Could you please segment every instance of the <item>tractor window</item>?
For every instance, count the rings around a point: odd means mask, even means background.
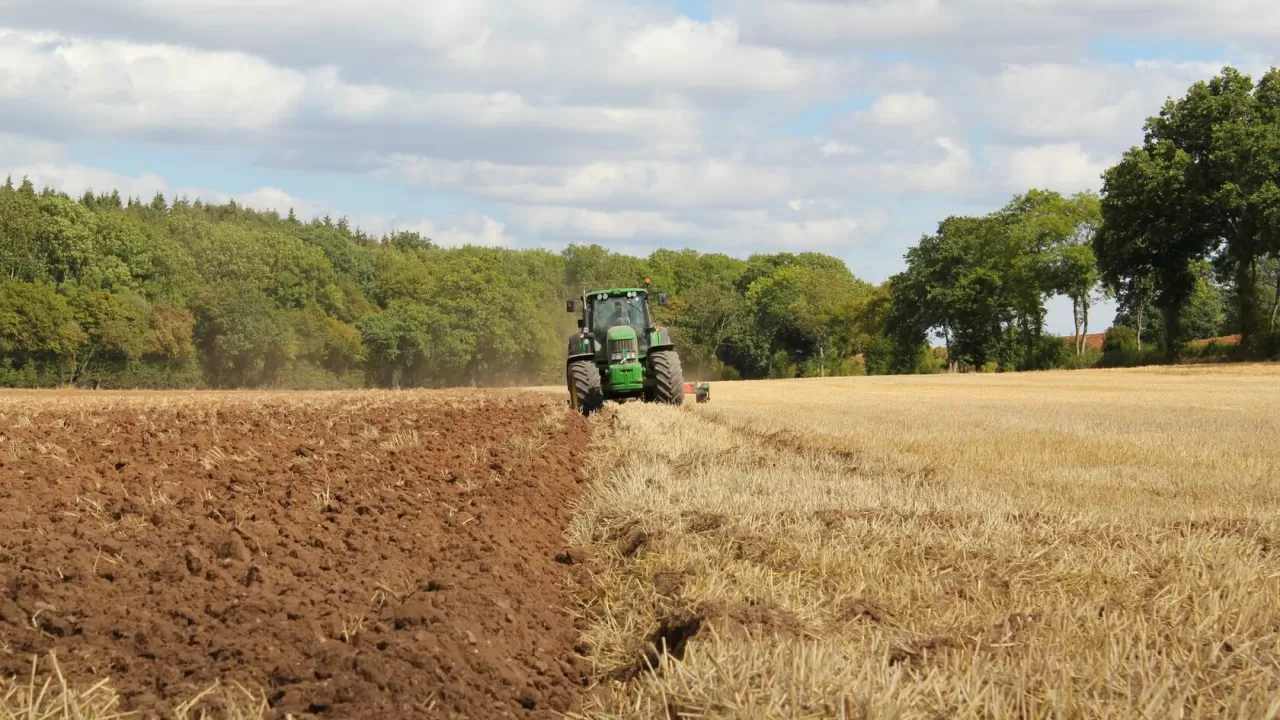
[[[603,342],[609,328],[621,325],[631,326],[636,332],[642,347],[647,346],[647,338],[644,332],[649,322],[643,296],[629,297],[608,297],[601,299],[597,296],[593,299],[592,314],[592,332]]]

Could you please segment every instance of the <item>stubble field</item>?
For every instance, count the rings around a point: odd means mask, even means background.
[[[1280,377],[1274,366],[715,384],[710,405],[676,409],[627,405],[598,418],[592,469],[595,478],[570,527],[573,541],[593,549],[593,576],[576,587],[596,676],[608,679],[588,698],[588,717],[853,718],[1016,717],[1275,718],[1280,712]]]
[[[1280,717],[1280,369],[1270,365],[1162,370],[716,383],[710,405],[613,407],[588,421],[566,412],[562,388],[496,392],[228,393],[0,393],[0,717],[203,717],[580,717],[605,718]]]

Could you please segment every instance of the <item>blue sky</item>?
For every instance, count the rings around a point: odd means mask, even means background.
[[[947,215],[988,212],[1033,186],[1071,192],[1099,187],[1099,173],[1140,137],[1142,121],[1166,99],[1230,63],[1256,75],[1272,64],[1280,33],[1280,6],[1242,0],[1231,14],[1204,0],[1169,0],[1154,17],[1146,0],[1018,0],[996,4],[980,0],[449,0],[372,4],[343,0],[281,0],[265,6],[245,0],[134,0],[89,4],[67,0],[0,0],[0,104],[0,170],[74,192],[112,187],[145,198],[158,191],[348,219],[373,233],[412,228],[443,242],[558,248],[569,242],[595,242],[630,253],[679,246],[733,254],[813,250],[839,255],[859,277],[878,282],[901,269],[903,252]],[[1050,331],[1071,332],[1069,305],[1051,300]],[[1094,313],[1093,330],[1104,330],[1112,311],[1105,304]]]

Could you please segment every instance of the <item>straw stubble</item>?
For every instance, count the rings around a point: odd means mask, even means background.
[[[1280,714],[1280,444],[1280,372],[1269,365],[1230,368],[820,380],[716,384],[712,404],[679,409],[629,404],[598,417],[593,466],[596,481],[571,527],[572,541],[594,547],[595,573],[577,588],[593,660],[603,683],[585,714],[592,717],[1161,717],[1269,718]]]

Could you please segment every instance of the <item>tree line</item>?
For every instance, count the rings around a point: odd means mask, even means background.
[[[295,216],[157,195],[151,201],[87,192],[80,198],[10,180],[0,187],[0,386],[181,387],[287,387],[308,388],[491,385],[562,382],[567,337],[576,329],[574,317],[564,312],[564,299],[591,289],[637,285],[646,277],[672,297],[668,307],[655,307],[659,321],[674,326],[689,378],[716,378],[848,373],[858,340],[850,324],[855,301],[874,291],[837,258],[813,253],[759,255],[743,260],[719,254],[662,250],[640,259],[592,245],[571,245],[561,252],[480,247],[445,248],[411,231],[374,237],[329,216],[304,222]]]
[[[907,268],[887,282],[890,297],[884,328],[894,343],[894,372],[930,371],[937,367],[925,351],[927,337],[943,340],[949,365],[978,369],[1029,369],[1175,361],[1190,355],[1243,359],[1276,357],[1280,352],[1280,188],[1280,71],[1272,69],[1257,82],[1229,66],[1211,80],[1194,83],[1182,98],[1171,98],[1144,125],[1144,139],[1104,173],[1101,193],[1083,192],[1069,197],[1038,189],[1017,196],[1004,207],[984,217],[948,217],[906,254]],[[1043,335],[1044,300],[1059,295],[1071,298],[1077,329],[1071,344]],[[1090,308],[1103,297],[1117,301],[1118,313],[1101,352],[1085,345]],[[1239,344],[1190,344],[1191,340],[1239,335]]]
[[[1154,339],[1166,359],[1174,360],[1183,352],[1185,339],[1196,337],[1206,309],[1205,290],[1216,283],[1226,296],[1227,327],[1240,335],[1242,356],[1274,356],[1277,352],[1277,312],[1280,308],[1280,125],[1280,71],[1271,68],[1258,82],[1228,66],[1212,79],[1194,84],[1182,98],[1170,99],[1144,126],[1144,139],[1104,174],[1102,206],[1103,224],[1093,242],[1104,284],[1118,297],[1124,317],[1141,338]]]
[[[375,237],[328,216],[303,222],[293,215],[157,195],[148,202],[113,192],[75,197],[10,179],[0,189],[0,386],[285,387],[312,388],[489,385],[562,382],[566,340],[575,326],[562,301],[585,290],[634,285],[647,276],[671,301],[654,312],[672,330],[690,379],[768,378],[829,375],[1023,370],[1176,360],[1187,353],[1261,357],[1280,354],[1280,73],[1272,69],[1258,82],[1227,68],[1166,105],[1144,125],[1144,140],[1104,173],[1101,193],[1028,190],[986,216],[949,216],[906,253],[906,269],[877,286],[860,279],[838,258],[818,253],[757,254],[745,259],[688,250],[659,250],[641,259],[593,245],[570,245],[562,251],[476,247],[445,248],[411,231]],[[1103,298],[1115,299],[1119,312],[1101,351],[1087,344],[1092,308]],[[1075,332],[1068,339],[1045,334],[1046,302],[1063,295],[1074,308]],[[1239,346],[1190,349],[1188,339],[1241,334]]]

